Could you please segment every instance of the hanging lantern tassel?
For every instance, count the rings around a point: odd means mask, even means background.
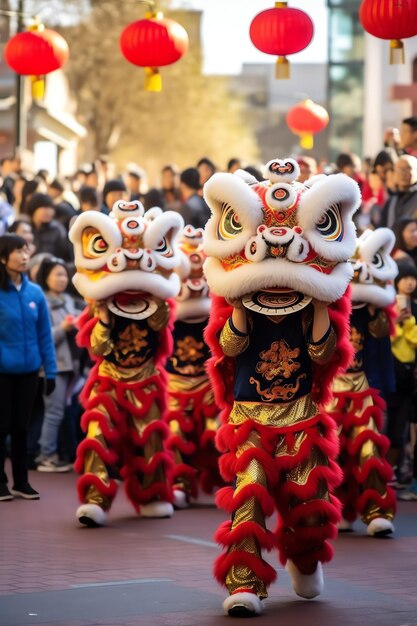
[[[176,62],[186,53],[188,46],[188,35],[182,26],[169,18],[164,18],[162,13],[154,13],[148,12],[145,18],[129,24],[123,31],[120,37],[120,46],[122,53],[127,60],[134,65],[144,68],[145,74],[145,91],[162,92],[162,78],[158,69]]]
[[[277,57],[275,75],[277,79],[290,79],[290,65],[287,56],[302,51],[308,46],[312,39],[314,31],[313,23],[310,17],[302,10],[288,7],[287,1],[276,1],[274,8],[264,10],[254,17],[250,26],[250,37],[253,44],[260,51]]]
[[[389,62],[392,66],[392,64],[405,64],[405,59],[404,46],[402,41],[398,39],[391,39],[390,42],[390,58]]]
[[[145,67],[145,90],[152,92],[160,92],[162,89],[162,78],[157,67]]]
[[[311,150],[314,145],[314,134],[324,130],[329,122],[329,117],[327,111],[321,106],[315,103],[312,100],[308,99],[299,103],[290,109],[286,116],[286,122],[289,129],[295,134],[299,136],[300,146],[306,150]]]
[[[32,98],[35,100],[43,100],[45,93],[45,76],[31,76],[31,88]]]
[[[417,36],[417,4],[416,0],[362,0],[359,10],[359,19],[366,32],[373,36],[390,42],[390,47],[389,64],[405,64],[405,58],[403,40]]]
[[[310,133],[302,133],[300,136],[300,146],[304,149],[309,150],[313,149],[314,145],[314,136]]]
[[[275,75],[276,79],[290,79],[290,64],[286,56],[279,56],[276,61]]]

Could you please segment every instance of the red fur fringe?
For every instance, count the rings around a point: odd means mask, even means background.
[[[366,511],[369,502],[377,504],[381,512],[381,514],[376,515],[376,517],[383,516],[384,512],[396,512],[396,497],[395,492],[392,488],[387,486],[385,495],[383,496],[373,489],[367,489],[362,493],[357,502],[357,510],[360,515],[363,515]]]
[[[89,452],[94,451],[103,461],[107,465],[114,465],[117,461],[118,456],[115,451],[104,448],[98,440],[92,439],[84,439],[79,445],[77,449],[77,456],[74,468],[78,473],[82,473],[84,470],[85,455]]]
[[[125,480],[124,485],[126,495],[137,512],[140,512],[140,505],[145,504],[159,500],[165,502],[172,502],[173,496],[171,487],[167,483],[159,482],[154,483],[148,488],[144,489],[138,480],[135,476],[130,476]]]
[[[256,484],[251,484],[241,489],[238,493],[234,495],[234,489],[231,487],[220,488],[216,495],[216,505],[226,511],[232,513],[245,504],[248,499],[252,497],[256,498],[265,516],[271,516],[275,509],[275,503],[272,497],[262,485]]]
[[[349,455],[355,457],[363,446],[365,444],[369,441],[373,442],[378,450],[381,456],[385,456],[390,446],[390,441],[386,436],[372,430],[366,430],[358,434],[353,441],[348,439],[346,448]],[[392,473],[392,467],[391,469],[391,475]]]
[[[166,472],[171,469],[173,464],[172,457],[168,452],[156,452],[149,461],[142,457],[134,456],[129,463],[125,465],[121,468],[120,473],[123,478],[139,473],[146,475],[154,473],[162,466]]]
[[[196,498],[198,494],[197,479],[197,471],[192,467],[184,463],[179,463],[174,466],[172,474],[172,482],[174,487],[178,483],[185,481],[187,485],[187,494],[194,498]]]
[[[215,538],[217,542],[225,547],[230,547],[238,544],[248,538],[255,538],[260,547],[269,551],[277,547],[277,543],[275,535],[270,531],[264,528],[255,522],[248,521],[240,523],[233,529],[231,528],[232,524],[229,520],[221,525],[215,534]]]
[[[121,438],[120,428],[119,430],[113,427],[106,415],[96,410],[88,410],[82,415],[81,422],[81,427],[84,432],[87,433],[90,422],[97,422],[101,430],[106,441],[116,447],[117,447],[120,442]]]
[[[320,366],[313,363],[313,399],[319,404],[326,405],[332,398],[331,383],[336,376],[346,370],[353,357],[353,349],[350,342],[350,320],[351,308],[350,287],[348,287],[344,295],[336,302],[331,304],[329,308],[329,315],[331,323],[336,333],[337,341],[335,353],[329,363],[324,366]]]
[[[86,503],[86,495],[90,486],[94,486],[101,495],[109,498],[110,502],[109,509],[113,500],[117,492],[118,487],[116,481],[110,480],[108,486],[97,476],[91,473],[87,473],[81,476],[80,476],[77,482],[77,488],[79,499],[81,503]]]
[[[228,573],[232,566],[246,566],[261,580],[268,586],[277,578],[277,574],[274,568],[270,566],[267,562],[250,553],[242,551],[235,550],[217,558],[215,562],[214,571],[215,578],[217,579],[220,584],[225,585],[225,580]]]
[[[283,525],[288,528],[294,528],[305,527],[305,520],[309,518],[322,518],[327,523],[336,524],[341,520],[340,511],[340,503],[335,496],[330,495],[329,501],[325,500],[313,500],[309,502],[301,502],[295,505],[292,509],[288,511],[288,507],[283,507],[280,503],[278,509],[281,515],[282,520],[279,524],[278,529]]]
[[[352,467],[352,473],[357,483],[366,487],[366,483],[371,473],[375,472],[383,483],[387,483],[392,477],[392,466],[384,459],[375,457],[367,460],[362,467]]]

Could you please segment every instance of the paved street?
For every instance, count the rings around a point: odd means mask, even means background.
[[[214,531],[225,515],[215,509],[212,499],[205,497],[190,510],[177,512],[172,520],[144,520],[137,518],[120,490],[106,527],[99,529],[82,528],[75,519],[76,497],[74,474],[60,475],[31,473],[31,482],[41,493],[41,501],[16,500],[0,504],[0,626],[54,625],[58,626],[221,626],[234,621],[223,615],[221,605],[224,593],[211,577],[212,563],[219,551],[213,540]],[[396,538],[381,540],[367,538],[359,522],[356,534],[340,537],[336,543],[336,554],[332,563],[325,568],[326,588],[321,598],[308,602],[297,598],[292,591],[286,573],[279,566],[279,580],[272,588],[262,616],[254,619],[263,625],[352,626],[417,626],[417,503],[399,503]],[[276,563],[276,555],[270,555],[269,560]]]

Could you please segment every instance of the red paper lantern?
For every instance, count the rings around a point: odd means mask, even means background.
[[[288,111],[286,118],[287,127],[294,133],[300,135],[300,144],[303,149],[312,149],[314,145],[313,135],[325,129],[329,122],[329,116],[326,109],[310,100],[306,100],[298,104]]]
[[[9,40],[5,47],[4,54],[5,59],[10,68],[18,74],[32,76],[32,93],[34,98],[42,98],[44,91],[44,76],[62,67],[69,58],[69,49],[66,40],[56,31],[44,28],[43,24],[36,23],[26,31],[17,34]]]
[[[184,28],[178,23],[173,20],[163,17],[162,13],[150,14],[145,18],[132,23],[123,30],[120,39],[120,48],[126,59],[133,64],[145,68],[146,75],[145,88],[151,91],[160,91],[162,86],[160,74],[157,68],[163,66],[169,65],[179,60],[188,51],[188,35]]]
[[[417,4],[416,0],[363,0],[359,12],[359,17],[362,25],[366,31],[377,38],[390,40],[390,63],[405,63],[403,40],[417,35]]]
[[[314,33],[314,25],[308,14],[301,10],[287,7],[287,2],[276,2],[274,8],[263,11],[254,17],[250,27],[250,37],[256,48],[263,52],[277,56],[276,78],[290,78],[289,63],[285,55],[293,54],[305,49],[311,41]]]

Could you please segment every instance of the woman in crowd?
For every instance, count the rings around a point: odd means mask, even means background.
[[[398,262],[407,262],[417,266],[417,219],[410,217],[403,217],[394,223],[393,229],[396,239],[396,244],[392,256]]]
[[[27,243],[22,237],[15,235],[0,236],[0,395],[2,406],[0,414],[0,501],[12,500],[14,495],[27,499],[39,499],[39,493],[28,483],[27,456],[27,430],[38,383],[39,370],[42,364],[45,372],[45,392],[48,396],[54,389],[56,372],[55,355],[48,310],[45,298],[39,286],[32,284],[25,275],[29,258]],[[11,434],[11,456],[13,480],[13,486],[10,493],[7,484],[8,480],[5,470],[6,436]]]
[[[74,321],[77,313],[73,298],[66,291],[69,281],[69,274],[65,263],[62,259],[52,258],[45,258],[41,263],[37,276],[37,282],[45,293],[52,323],[52,332],[56,350],[57,366],[56,387],[52,394],[44,399],[45,410],[40,440],[40,455],[37,459],[37,470],[43,472],[66,472],[71,470],[71,465],[58,459],[58,435],[60,426],[64,418],[66,406],[69,402],[75,375],[79,371],[78,350],[75,341],[76,330]]]

